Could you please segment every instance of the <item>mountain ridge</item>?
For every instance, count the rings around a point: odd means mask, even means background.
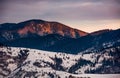
[[[98,35],[104,33],[111,31],[114,31],[111,29],[103,29],[101,30],[96,31],[89,33],[92,35]]]
[[[119,41],[120,39],[120,29],[114,30],[102,30],[91,33],[86,33],[82,31],[82,33],[80,30],[71,28],[63,24],[55,22],[49,22],[42,20],[27,20],[29,21],[25,21],[18,24],[19,26],[17,29],[16,26],[13,25],[13,30],[11,29],[13,31],[0,31],[0,43],[10,46],[15,47],[23,47],[36,49],[49,51],[62,52],[74,54],[78,54],[79,52],[89,50],[87,49],[94,48],[96,50],[100,50],[104,48],[103,44],[105,43],[109,43],[117,42],[117,43],[115,44],[119,45],[119,42],[116,41]],[[84,35],[79,35],[81,34],[86,34]],[[7,28],[9,29],[11,26]],[[0,27],[2,27],[1,25]]]
[[[79,37],[87,35],[87,33],[83,31],[76,29],[70,27],[58,22],[52,22],[41,20],[37,20],[33,19],[31,20],[30,20],[22,22],[16,24],[10,23],[0,24],[0,32],[16,33],[21,36],[24,36],[30,33],[32,34],[36,34],[42,36],[50,34],[57,34],[67,37],[75,38],[79,38]],[[8,28],[5,27],[8,26]],[[12,30],[14,31],[11,31]]]

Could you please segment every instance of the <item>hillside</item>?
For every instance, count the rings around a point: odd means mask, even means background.
[[[72,78],[69,76],[75,77],[79,77],[83,76],[80,74],[115,74],[120,73],[120,66],[119,68],[120,62],[120,46],[115,46],[117,47],[111,48],[113,47],[105,49],[100,52],[96,53],[97,52],[87,52],[81,53],[77,55],[62,53],[49,52],[45,51],[32,49],[26,48],[5,47],[0,47],[0,71],[1,69],[0,77],[18,78],[31,77],[35,78],[35,77],[39,78],[40,77],[47,78],[45,77],[51,78],[55,77],[63,78],[67,77],[68,78]]]

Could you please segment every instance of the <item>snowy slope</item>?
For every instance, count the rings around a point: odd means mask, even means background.
[[[93,73],[100,74],[117,74],[119,75],[115,75],[109,76],[111,75],[103,75],[103,77],[108,78],[113,78],[112,76],[113,76],[116,78],[119,76],[120,70],[120,52],[120,48],[118,45],[117,47],[111,48],[106,49],[98,53],[94,52],[88,53],[81,53],[77,55],[62,53],[49,52],[40,50],[24,48],[6,47],[0,47],[0,78],[28,78],[26,77],[31,78],[63,78],[67,77],[68,78],[86,76],[85,74],[95,74]],[[97,76],[97,78],[101,77],[102,76],[96,75],[95,77],[93,76],[95,75],[87,75],[87,77],[91,76],[90,77],[95,78]]]

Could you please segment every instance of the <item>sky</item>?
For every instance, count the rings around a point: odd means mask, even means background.
[[[79,29],[87,32],[91,32],[104,29],[115,29],[120,28],[120,0],[0,0],[0,23],[7,23],[5,22],[12,23],[16,23],[32,19],[40,19],[48,21],[56,21],[64,24],[73,28]]]

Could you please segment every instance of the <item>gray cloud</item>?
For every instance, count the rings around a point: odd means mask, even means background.
[[[0,22],[11,22],[29,19],[32,18],[48,19],[59,20],[102,20],[107,19],[105,20],[114,19],[120,19],[120,0],[2,0],[0,4],[1,13],[0,14]]]

